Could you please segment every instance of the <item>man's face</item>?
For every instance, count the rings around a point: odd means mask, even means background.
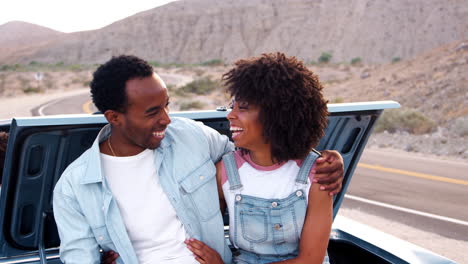
[[[118,128],[120,133],[123,137],[121,142],[127,150],[143,151],[145,149],[154,149],[159,147],[165,133],[166,128],[171,121],[168,114],[168,110],[169,98],[166,87],[164,83],[156,73],[151,76],[143,78],[138,78],[127,81],[126,86],[126,91],[128,100],[128,104],[125,113],[120,113],[121,117],[121,122]]]

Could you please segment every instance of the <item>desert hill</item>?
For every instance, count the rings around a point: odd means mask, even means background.
[[[386,65],[378,66],[362,67],[359,75],[354,75],[349,80],[326,86],[325,91],[326,97],[332,100],[338,98],[345,102],[377,100],[397,100],[403,107],[416,109],[432,119],[440,126],[450,125],[451,121],[464,116],[468,116],[468,41],[463,42],[459,41],[436,48],[407,61],[402,61]]]
[[[17,45],[31,44],[31,42],[39,41],[43,41],[49,39],[53,39],[57,36],[64,34],[64,33],[50,29],[49,28],[25,22],[17,21],[13,21],[0,25],[0,46],[3,47],[10,45]]]
[[[41,48],[55,41],[60,36],[66,34],[61,32],[37,25],[25,22],[17,21],[13,21],[0,25],[0,57],[8,57],[19,53],[27,56],[31,54],[36,50]]]
[[[364,63],[386,63],[397,57],[404,59],[411,58],[423,52],[454,41],[468,38],[468,3],[464,0],[400,0],[386,1],[364,0],[315,0],[181,0],[134,15],[98,30],[63,34],[47,44],[31,45],[26,49],[0,53],[0,63],[28,63],[32,61],[51,63],[62,61],[66,63],[101,63],[114,55],[125,53],[138,55],[148,60],[164,63],[197,63],[216,59],[229,63],[239,58],[256,55],[265,52],[279,50],[298,57],[306,61],[315,61],[324,52],[332,53],[332,62],[348,62],[353,58],[361,58]],[[0,33],[0,44],[3,37]]]

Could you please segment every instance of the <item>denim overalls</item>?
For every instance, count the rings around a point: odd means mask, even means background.
[[[303,162],[295,181],[295,191],[285,198],[281,199],[265,199],[242,194],[242,185],[233,153],[226,154],[223,158],[224,165],[230,186],[230,191],[234,192],[235,196],[234,212],[228,212],[234,214],[234,223],[229,223],[234,235],[230,240],[240,249],[234,254],[233,263],[246,264],[262,264],[289,259],[297,257],[299,248],[299,241],[307,210],[306,189],[308,181],[307,180],[310,170],[315,161],[319,156],[315,152],[311,152]],[[326,255],[324,263],[328,263],[328,258]]]

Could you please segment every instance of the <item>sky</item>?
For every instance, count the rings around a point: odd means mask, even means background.
[[[114,22],[143,11],[162,5],[175,0],[74,0],[2,0],[0,7],[0,25],[10,21],[23,21],[43,26],[66,33],[101,28]]]

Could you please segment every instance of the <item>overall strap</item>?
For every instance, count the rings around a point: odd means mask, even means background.
[[[244,186],[241,184],[240,177],[238,171],[238,170],[234,155],[234,151],[224,155],[222,158],[226,172],[230,186],[230,190],[236,190],[241,188]]]
[[[312,150],[304,160],[298,174],[296,178],[296,183],[303,184],[307,184],[307,179],[309,175],[311,169],[317,158],[320,157],[320,152],[319,152],[314,149],[312,149]]]

